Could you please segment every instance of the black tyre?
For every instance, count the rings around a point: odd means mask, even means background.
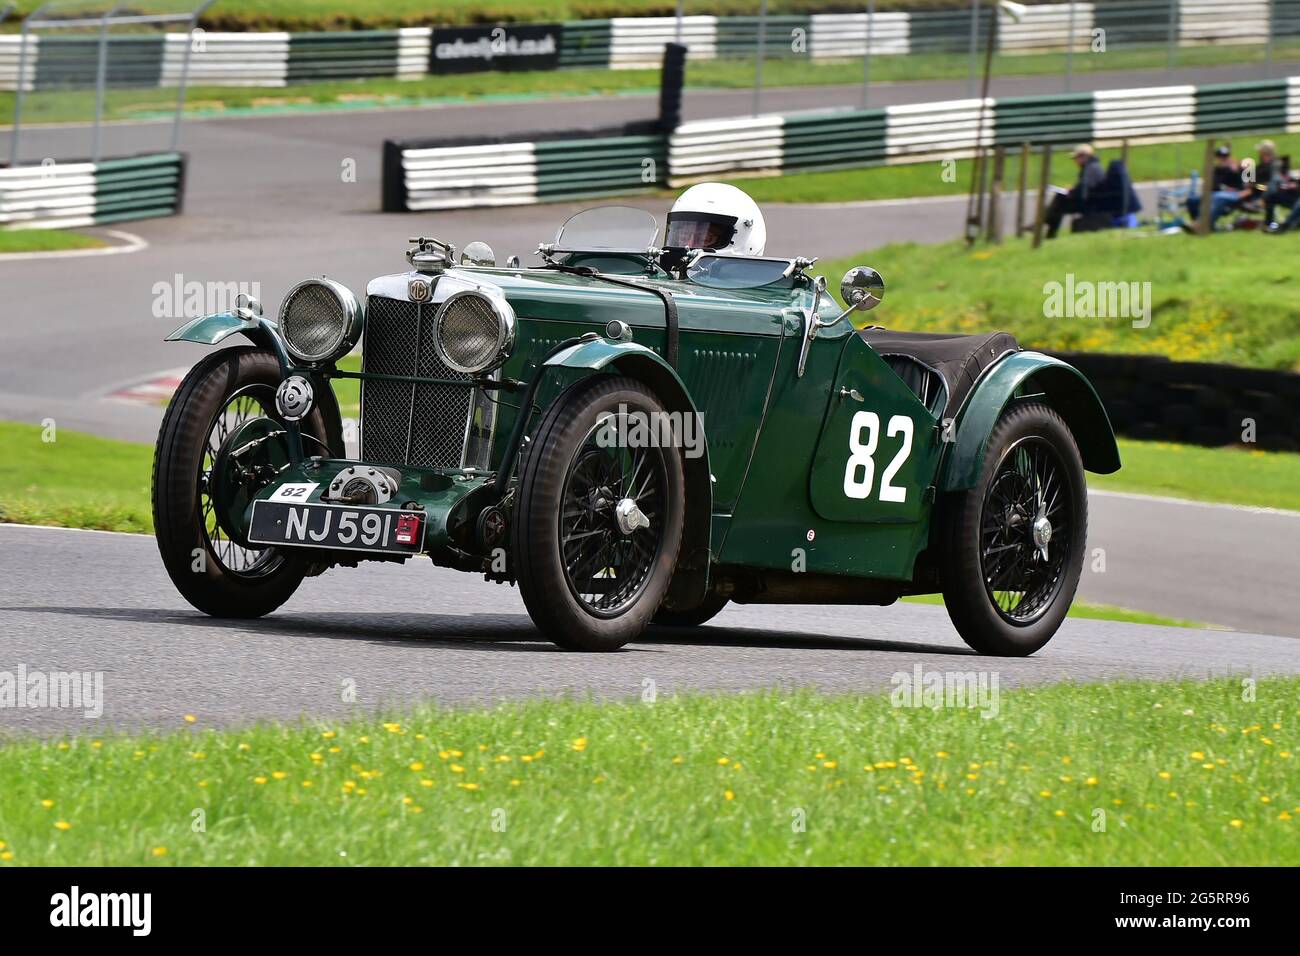
[[[521,593],[532,619],[546,637],[567,650],[614,651],[640,635],[664,600],[680,547],[684,510],[684,481],[680,448],[629,445],[629,431],[618,423],[636,421],[630,416],[662,414],[665,410],[653,392],[636,380],[619,377],[601,377],[578,382],[557,399],[540,422],[523,462],[512,524],[512,557]]]
[[[654,616],[652,622],[657,625],[676,627],[693,627],[703,625],[722,611],[729,602],[729,598],[710,593],[698,606],[684,610],[670,610],[662,607]]]
[[[225,438],[244,421],[257,416],[276,418],[274,397],[281,373],[273,355],[253,348],[232,348],[213,353],[192,368],[175,393],[162,422],[153,467],[152,499],[155,535],[164,566],[181,595],[198,610],[216,617],[254,618],[275,610],[293,594],[310,566],[304,557],[268,549],[245,548],[230,539],[218,524],[208,489],[213,462]],[[324,443],[328,433],[319,407],[302,422],[304,431]]]
[[[1052,638],[1069,610],[1080,576],[1087,536],[1087,499],[1083,466],[1073,436],[1060,416],[1046,404],[1017,404],[1003,413],[989,439],[980,479],[974,488],[948,496],[943,505],[942,590],[950,617],[963,639],[979,653],[1003,656],[1025,656],[1038,650]]]

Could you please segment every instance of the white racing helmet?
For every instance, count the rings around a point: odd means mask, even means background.
[[[728,184],[710,182],[693,185],[679,196],[668,215],[665,246],[672,248],[702,249],[725,254],[748,256],[762,256],[766,240],[765,222],[758,205],[742,190]]]

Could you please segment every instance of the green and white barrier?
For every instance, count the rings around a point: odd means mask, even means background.
[[[675,17],[623,17],[559,23],[515,23],[323,33],[194,32],[192,44],[183,33],[142,37],[111,35],[110,69],[125,71],[129,85],[172,84],[178,81],[186,45],[190,44],[191,83],[206,85],[286,85],[320,80],[378,77],[412,78],[451,72],[571,68],[645,68],[659,64],[665,44],[679,41]],[[1003,21],[997,40],[1002,53],[1027,54],[1073,49],[1086,53],[1103,33],[1106,51],[1141,45],[1165,45],[1244,44],[1300,36],[1300,0],[1120,0],[1116,2],[1030,3],[1019,22]],[[970,9],[911,11],[824,13],[769,16],[764,29],[764,56],[821,60],[863,57],[870,42],[872,55],[901,56],[919,53],[967,54],[971,36]],[[93,81],[97,40],[94,36],[60,37],[49,34],[30,38],[24,80],[39,90]],[[722,17],[702,15],[683,17],[680,39],[694,61],[755,56],[760,20],[753,16]],[[16,89],[20,38],[0,35],[0,89]],[[980,5],[979,43],[983,44],[992,2]]]
[[[0,170],[0,229],[41,228],[71,228],[172,215],[180,212],[183,195],[185,157],[178,153],[163,153],[94,162],[51,163]]]

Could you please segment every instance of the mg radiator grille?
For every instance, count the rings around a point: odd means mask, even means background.
[[[368,461],[431,468],[460,467],[474,389],[453,386],[362,380],[361,457]],[[451,370],[438,358],[433,344],[435,307],[378,296],[368,297],[363,348],[363,371],[370,373],[469,381],[474,377]]]

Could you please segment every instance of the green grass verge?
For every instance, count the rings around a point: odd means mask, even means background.
[[[247,111],[284,112],[325,107],[380,107],[494,98],[531,98],[656,92],[659,86],[658,69],[614,70],[592,68],[551,71],[491,72],[422,77],[410,80],[379,78],[298,84],[288,88],[193,86],[187,92],[186,112],[196,114]],[[859,60],[810,60],[803,58],[765,60],[763,78],[765,88],[862,84],[863,66]],[[913,54],[906,56],[880,56],[872,63],[872,83],[962,79],[968,76],[968,60],[961,54]],[[95,108],[94,90],[50,90],[26,94],[22,103],[24,124],[90,122]],[[175,91],[168,89],[110,89],[103,106],[108,120],[169,117],[175,109]],[[754,83],[755,63],[752,59],[694,61],[688,65],[686,83],[692,89],[750,89]],[[1075,70],[1081,73],[1164,67],[1166,60],[1163,48],[1137,48],[1099,55],[1075,57]],[[997,76],[1056,76],[1065,70],[1063,53],[996,57],[994,71]],[[1207,66],[1248,63],[1262,58],[1262,48],[1209,46],[1181,51],[1181,66]],[[0,93],[0,117],[13,114],[14,93]],[[1300,56],[1300,43],[1279,44],[1275,57]],[[825,105],[858,106],[856,94]]]
[[[103,247],[105,243],[96,237],[71,231],[43,229],[21,229],[19,230],[0,230],[0,254],[32,252],[59,251],[95,248]]]
[[[1300,864],[1300,796],[1296,763],[1299,680],[1266,678],[1247,696],[1240,681],[1067,685],[999,692],[973,708],[894,707],[889,696],[830,696],[809,692],[665,697],[652,704],[530,700],[483,711],[425,709],[354,721],[42,742],[16,739],[0,749],[0,861],[9,865],[605,865],[609,864],[1282,865]],[[953,659],[953,672],[971,672],[995,662]]]
[[[152,532],[150,485],[153,449],[149,445],[105,439],[57,428],[50,442],[43,427],[0,421],[0,445],[5,451],[0,457],[0,521],[134,532]]]
[[[966,247],[961,241],[934,245],[898,243],[823,266],[835,286],[846,267],[864,261],[880,270],[890,290],[885,305],[870,318],[890,328],[974,333],[998,328],[1014,333],[1023,346],[1060,350],[1158,354],[1177,360],[1217,362],[1274,369],[1300,369],[1300,302],[1293,293],[1296,277],[1288,237],[1271,237],[1252,232],[1226,233],[1207,238],[1186,235],[1118,234],[1112,232],[1063,236],[1033,252],[1027,240],[1009,240],[1001,246]],[[1149,327],[1134,329],[1132,319],[1055,318],[1044,315],[1046,283],[1064,283],[1069,273],[1079,282],[1150,282],[1151,320]]]
[[[1300,455],[1233,448],[1218,449],[1164,442],[1147,442],[1121,439],[1119,443],[1123,468],[1114,475],[1088,475],[1089,485],[1100,489],[1195,499],[1204,501],[1281,508],[1300,511]]]

